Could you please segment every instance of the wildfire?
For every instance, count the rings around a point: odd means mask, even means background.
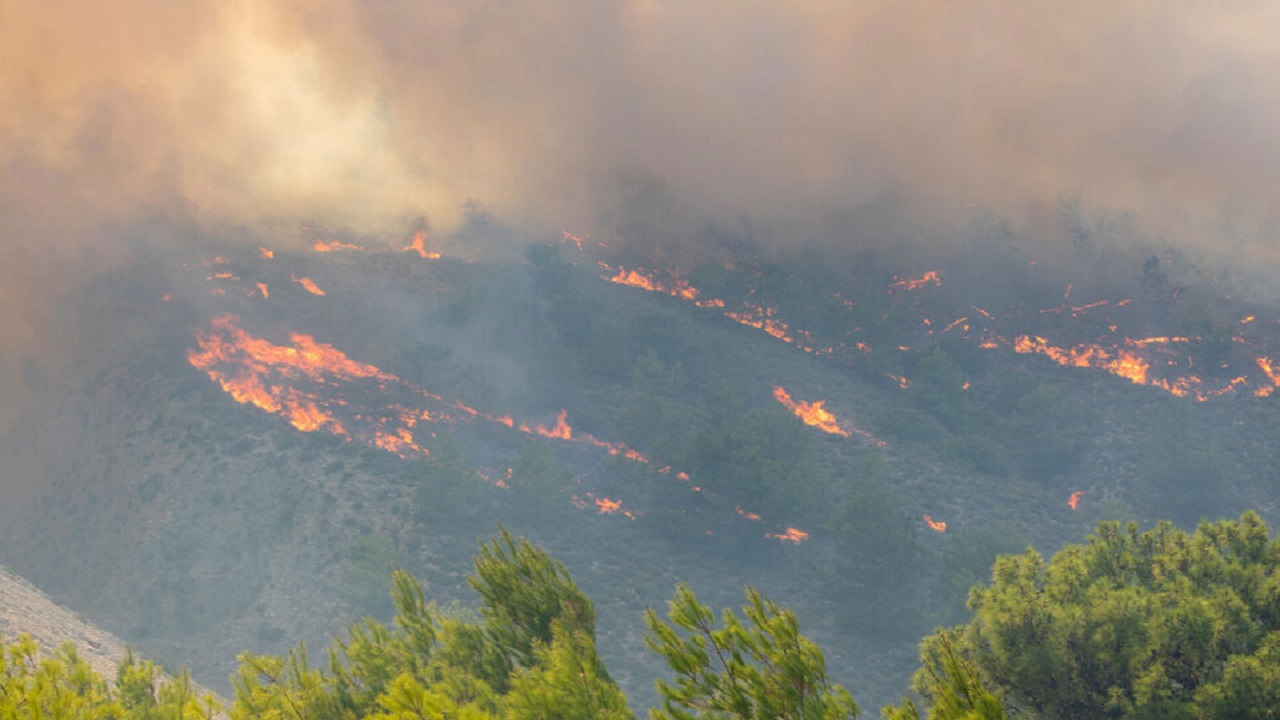
[[[1078,490],[1071,493],[1067,501],[1067,505],[1074,511],[1078,509],[1078,504],[1085,491]]]
[[[440,253],[426,250],[425,245],[426,234],[423,230],[414,234],[412,242],[403,248],[401,252],[417,252],[423,259],[439,259],[442,257]]]
[[[263,282],[257,282],[256,285],[265,300],[269,298],[269,288],[267,284]]]
[[[600,261],[599,266],[606,271],[615,273],[607,279],[611,282],[654,292],[665,294],[692,302],[703,307],[724,307],[723,301],[717,299],[699,300],[700,292],[686,281],[670,273],[672,279],[666,282],[657,279],[657,274],[643,268],[628,270],[620,266],[616,269]]]
[[[634,521],[640,513],[630,510],[623,506],[622,501],[599,496],[589,492],[585,495],[593,504],[598,514],[605,515],[622,515]],[[584,509],[591,506],[585,501],[575,496],[571,502],[577,507]]]
[[[274,259],[274,251],[265,247],[260,245],[258,247],[260,254],[263,259]]]
[[[1138,384],[1148,384],[1149,362],[1134,352],[1120,348],[1108,349],[1098,345],[1079,345],[1072,348],[1063,348],[1049,345],[1044,338],[1021,335],[1014,342],[1014,351],[1021,354],[1036,353],[1044,355],[1061,365],[1067,366],[1100,368]]]
[[[944,521],[936,521],[928,514],[926,513],[922,515],[925,522],[932,530],[941,533],[945,533],[947,529],[947,523]]]
[[[1259,397],[1268,397],[1273,393],[1276,387],[1280,386],[1280,371],[1276,370],[1275,363],[1269,358],[1261,356],[1255,359],[1256,363],[1272,384],[1270,387],[1264,386],[1255,391],[1255,395]]]
[[[282,414],[298,431],[311,432],[326,428],[336,435],[347,435],[346,427],[335,418],[327,404],[293,387],[262,382],[272,369],[286,377],[305,378],[320,382],[330,376],[346,379],[364,378],[387,379],[377,368],[352,361],[331,346],[316,342],[309,335],[291,334],[292,346],[280,346],[252,337],[234,325],[234,317],[227,315],[215,319],[212,332],[196,331],[201,351],[191,350],[187,358],[193,366],[203,370],[238,402],[254,405],[267,412]],[[237,366],[235,372],[223,371],[225,365]]]
[[[561,408],[553,425],[517,423],[508,415],[492,415],[426,391],[374,366],[351,359],[333,346],[301,333],[290,333],[288,346],[252,336],[238,326],[236,318],[228,314],[214,319],[211,330],[195,330],[198,348],[188,351],[189,363],[204,372],[235,400],[284,417],[294,428],[305,433],[325,430],[348,441],[358,441],[406,458],[430,454],[419,438],[418,426],[423,423],[487,421],[534,436],[589,445],[634,462],[650,464],[648,457],[623,443],[603,441],[588,433],[575,433],[567,420],[567,411]],[[385,396],[395,388],[403,395],[418,398],[416,407],[385,402]],[[703,492],[684,471],[677,471],[673,475],[695,492]],[[618,512],[634,519],[637,513],[623,508]],[[670,475],[671,467],[665,466],[657,471]]]
[[[904,279],[894,278],[895,282],[890,285],[890,292],[901,290],[912,291],[931,284],[937,286],[942,285],[938,271],[931,270],[916,278],[908,278]]]
[[[528,433],[535,434],[545,437],[566,440],[573,440],[572,429],[567,423],[567,410],[561,409],[558,414],[556,423],[553,427],[548,428],[540,424],[532,427],[522,424],[520,427],[521,431]]]
[[[320,253],[325,253],[343,251],[361,251],[365,248],[353,244],[336,241],[332,242],[316,241],[313,245],[313,251]]]
[[[834,415],[824,408],[825,400],[810,402],[793,400],[787,391],[782,386],[775,386],[773,393],[774,398],[804,423],[828,433],[844,437],[851,437],[851,433],[840,426]]]
[[[1206,388],[1203,380],[1194,374],[1170,379],[1151,376],[1152,362],[1138,352],[1155,347],[1191,342],[1193,338],[1177,337],[1122,338],[1120,345],[1105,346],[1096,344],[1081,344],[1069,348],[1050,345],[1044,338],[1024,335],[1016,338],[1013,344],[1014,351],[1021,354],[1032,353],[1041,354],[1064,366],[1101,369],[1135,383],[1155,387],[1180,397],[1188,397],[1201,402],[1233,392],[1240,386],[1249,383],[1249,376],[1238,376],[1215,388]],[[1257,358],[1256,362],[1266,375],[1269,361],[1265,358]],[[1272,388],[1262,387],[1255,391],[1254,395],[1265,396],[1270,394]],[[1280,384],[1268,374],[1274,385]]]
[[[1171,394],[1203,401],[1235,392],[1260,378],[1241,375],[1216,386],[1209,386],[1199,377],[1189,373],[1176,378],[1167,370],[1153,372],[1154,368],[1179,367],[1194,361],[1185,354],[1177,354],[1167,346],[1194,342],[1197,338],[1177,337],[1117,338],[1112,342],[1086,343],[1069,346],[1055,346],[1043,337],[1027,334],[1019,335],[1011,342],[988,325],[997,319],[983,307],[971,306],[973,314],[957,318],[942,326],[927,316],[921,319],[926,335],[955,334],[970,337],[983,349],[1009,348],[1020,354],[1041,354],[1063,366],[1100,369],[1134,383],[1161,389]],[[873,349],[865,342],[850,338],[848,345],[837,343],[822,349],[808,332],[790,326],[773,307],[757,301],[743,302],[740,309],[723,312],[727,317],[810,353],[839,356],[852,361],[852,353],[871,354]],[[607,278],[613,282],[686,299],[704,307],[726,307],[722,300],[702,298],[697,290],[670,272],[671,280],[661,280],[663,273],[642,269],[628,270],[597,263],[610,274]],[[1079,304],[1071,304],[1074,286],[1068,283],[1062,295],[1062,305],[1040,310],[1040,314],[1055,314],[1074,318],[1128,306],[1134,301],[1131,297],[1116,301],[1101,299]],[[895,276],[888,289],[890,294],[942,285],[940,271],[932,270],[917,276],[902,278]],[[1280,377],[1269,376],[1252,392],[1258,397],[1270,396],[1280,385]],[[906,378],[890,373],[890,377],[905,389],[911,384]],[[1265,374],[1272,361],[1261,357],[1257,362]],[[913,344],[900,341],[897,346],[901,352],[911,352]],[[1246,326],[1255,320],[1255,316],[1247,316],[1239,322]],[[977,320],[981,325],[975,337],[972,320]],[[1110,333],[1118,332],[1118,324],[1108,323]],[[578,239],[565,234],[566,241]],[[1236,342],[1249,344],[1239,337]]]
[[[778,339],[791,344],[796,344],[789,327],[786,323],[775,317],[775,308],[758,305],[746,305],[743,311],[735,312],[725,312],[726,316],[742,324],[761,330]],[[811,351],[810,347],[805,349]]]
[[[668,295],[689,301],[700,307],[721,309],[727,306],[720,298],[702,298],[700,291],[673,273],[667,273],[673,278],[669,281],[658,280],[658,273],[643,269],[627,270],[620,266],[615,268],[603,262],[598,262],[599,267],[612,274],[607,280],[615,283]],[[796,346],[806,352],[818,354],[832,354],[835,347],[816,348],[806,332],[792,329],[778,317],[776,308],[756,303],[744,303],[741,310],[724,312],[725,316],[741,324],[761,330],[775,338]]]
[[[808,533],[793,527],[788,527],[781,533],[765,533],[765,538],[776,539],[785,542],[790,542],[797,545],[809,539]]]
[[[292,281],[300,285],[309,292],[318,296],[324,296],[326,295],[325,291],[318,287],[314,281],[306,277],[298,277],[295,275],[291,275]]]
[[[746,519],[753,522],[762,520],[760,515],[756,513],[747,511],[738,506],[735,510],[737,514]]]

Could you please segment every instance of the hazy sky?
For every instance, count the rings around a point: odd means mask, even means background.
[[[1179,227],[1187,242],[1216,243],[1215,224],[1225,216],[1258,228],[1275,217],[1280,144],[1280,3],[1244,0],[975,0],[925,1],[737,0],[305,0],[118,0],[0,0],[0,293],[12,335],[32,331],[24,297],[32,279],[47,283],[55,273],[43,259],[113,253],[113,235],[145,213],[177,213],[194,221],[273,229],[314,222],[366,232],[401,232],[415,216],[446,230],[472,197],[503,217],[555,227],[587,228],[612,201],[619,176],[651,177],[694,208],[781,219],[855,207],[892,193],[927,214],[976,203],[1016,217],[1067,194],[1136,210],[1153,223]]]

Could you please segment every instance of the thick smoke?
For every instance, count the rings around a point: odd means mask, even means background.
[[[1065,194],[1128,209],[1185,242],[1216,243],[1229,222],[1237,245],[1268,252],[1280,154],[1280,9],[1274,3],[1112,0],[909,2],[576,0],[518,3],[502,0],[94,2],[0,0],[0,220],[6,336],[30,338],[38,324],[29,297],[49,295],[50,261],[92,256],[91,268],[122,251],[125,228],[155,215],[268,231],[310,224],[371,233],[401,231],[421,216],[443,231],[456,223],[469,199],[504,217],[556,228],[589,229],[616,201],[620,177],[646,177],[686,204],[714,214],[782,222],[844,213],[890,200],[923,222],[944,229],[948,212],[976,205],[1013,218],[1032,218]]]

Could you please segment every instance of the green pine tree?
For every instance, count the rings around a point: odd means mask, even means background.
[[[644,618],[651,634],[645,640],[652,650],[662,656],[675,675],[674,681],[658,680],[657,689],[664,702],[662,708],[650,712],[653,720],[834,720],[857,717],[859,710],[846,689],[829,681],[822,651],[799,631],[797,615],[765,598],[753,588],[747,587],[747,603],[743,608],[746,624],[729,609],[723,610],[718,628],[712,609],[700,603],[690,588],[681,583],[668,607],[669,624],[650,608]]]

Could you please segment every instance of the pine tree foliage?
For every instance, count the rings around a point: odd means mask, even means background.
[[[76,652],[69,642],[48,655],[43,656],[36,641],[25,635],[7,645],[0,645],[0,718],[7,720],[212,720],[221,714],[221,708],[211,695],[197,695],[186,670],[174,677],[167,677],[151,662],[138,660],[130,653],[121,664],[114,684],[104,680]]]
[[[223,709],[212,696],[197,694],[186,671],[167,678],[155,664],[127,655],[113,684],[102,679],[68,645],[46,657],[29,637],[0,648],[0,720],[634,720],[625,698],[596,652],[593,603],[574,584],[564,566],[527,541],[502,530],[481,548],[470,583],[480,595],[479,620],[440,611],[427,600],[423,585],[402,569],[393,572],[391,597],[397,614],[389,625],[368,617],[354,624],[329,650],[326,663],[313,664],[303,643],[282,655],[240,655],[231,708]],[[689,587],[679,586],[670,605],[670,625],[648,612],[649,644],[676,671],[676,682],[658,681],[665,707],[650,714],[658,720],[732,718],[748,720],[838,720],[857,716],[858,709],[846,691],[828,680],[821,650],[799,632],[797,617],[748,587],[743,621],[726,608],[718,628],[711,610],[697,601]],[[1240,702],[1241,698],[1224,696],[1222,702]]]
[[[976,587],[969,596],[975,619],[965,627],[935,635],[925,642],[926,669],[949,651],[944,645],[953,637],[956,649],[1006,705],[1044,719],[1101,717],[1179,719],[1277,717],[1280,697],[1280,556],[1280,541],[1270,539],[1268,528],[1258,515],[1248,511],[1237,521],[1205,522],[1191,535],[1165,522],[1144,533],[1134,524],[1102,523],[1083,545],[1069,545],[1049,561],[1034,551],[998,559],[990,585]]]
[[[914,682],[914,690],[928,702],[926,720],[1006,720],[1007,716],[997,697],[984,688],[976,671],[957,651],[953,640],[945,633],[940,633],[928,652],[922,657],[923,665]],[[921,720],[915,701],[907,700],[900,706],[883,708],[882,713],[883,720]]]
[[[507,720],[628,720],[632,717],[624,696],[608,676],[596,656],[593,639],[583,631],[568,631],[557,621],[552,628],[552,640],[549,644],[537,643],[535,647],[536,662],[531,667],[520,669],[513,678],[506,702]]]
[[[607,673],[594,646],[594,611],[590,599],[577,588],[562,565],[524,539],[503,530],[482,546],[470,582],[481,597],[480,623],[447,616],[427,601],[422,585],[402,569],[393,573],[391,593],[396,612],[391,626],[368,618],[352,626],[330,651],[327,671],[310,666],[303,645],[283,657],[242,655],[232,719],[267,718],[271,720],[451,720],[595,718],[630,720],[624,696]]]
[[[553,622],[559,621],[569,633],[582,632],[594,638],[594,604],[573,582],[564,566],[524,538],[517,538],[504,528],[500,528],[499,534],[489,542],[482,544],[475,566],[476,573],[468,580],[481,598],[486,627],[492,641],[509,652],[513,665],[526,666],[533,665],[536,643],[551,643]]]
[[[674,683],[661,679],[656,684],[664,705],[649,716],[657,720],[833,720],[856,717],[859,711],[848,691],[828,679],[821,649],[800,633],[797,615],[769,600],[753,588],[747,587],[747,603],[743,608],[746,624],[727,608],[722,613],[718,628],[711,608],[699,602],[690,588],[682,583],[669,604],[668,624],[651,609],[646,612],[649,648],[663,657],[675,675]]]

